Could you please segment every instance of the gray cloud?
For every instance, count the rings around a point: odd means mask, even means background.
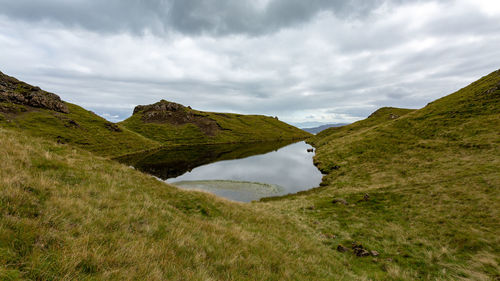
[[[458,89],[500,67],[500,9],[494,1],[485,0],[423,1],[286,1],[282,0],[258,1],[127,1],[86,1],[48,0],[44,1],[0,1],[0,65],[1,71],[58,94],[64,99],[83,106],[113,121],[120,120],[130,116],[135,105],[152,103],[164,98],[203,110],[272,115],[291,123],[313,123],[350,122],[367,116],[379,107],[386,106],[418,108],[433,100]]]
[[[171,30],[187,34],[210,34],[215,35],[242,34],[259,35],[268,33],[309,21],[321,12],[330,12],[341,18],[357,18],[368,14],[385,3],[413,2],[418,0],[409,1],[397,0],[354,0],[350,1],[338,0],[277,0],[243,1],[213,0],[204,1],[194,0],[151,0],[147,1],[135,0],[114,0],[102,1],[98,0],[76,1],[52,0],[37,1],[29,0],[0,0],[0,13],[9,17],[33,22],[48,21],[59,23],[65,26],[74,26],[100,32],[130,32],[138,34],[148,31],[158,34],[162,34]]]

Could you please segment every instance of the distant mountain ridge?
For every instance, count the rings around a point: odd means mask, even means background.
[[[350,124],[348,123],[333,123],[331,124],[327,124],[315,127],[303,128],[301,129],[312,134],[316,134],[322,131],[332,127],[339,127],[344,126]]]

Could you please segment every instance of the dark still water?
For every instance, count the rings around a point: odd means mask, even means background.
[[[232,200],[247,202],[265,197],[289,194],[319,186],[322,176],[318,169],[313,165],[313,153],[307,151],[311,146],[302,141],[296,143],[276,142],[245,144],[185,146],[173,149],[171,148],[145,154],[139,154],[117,159],[134,167],[139,170],[153,175],[169,183],[185,189],[203,190]]]

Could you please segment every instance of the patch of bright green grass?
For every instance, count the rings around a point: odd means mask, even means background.
[[[58,142],[77,146],[93,152],[102,156],[116,156],[148,149],[160,146],[157,142],[145,138],[121,126],[109,122],[93,113],[73,104],[66,103],[69,110],[68,114],[53,111],[44,109],[33,108],[22,105],[7,103],[1,103],[0,106],[8,107],[7,113],[0,113],[0,126],[28,133],[31,135],[44,137]]]

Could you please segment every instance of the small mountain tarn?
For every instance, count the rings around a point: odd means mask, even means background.
[[[219,161],[244,158],[277,150],[282,147],[295,142],[293,139],[288,141],[272,142],[264,142],[249,144],[245,143],[202,145],[192,145],[169,147],[152,151],[132,154],[116,158],[118,161],[131,166],[139,170],[165,180],[179,176],[197,167],[207,164]]]
[[[200,145],[171,147],[159,150],[116,158],[119,161],[174,185],[186,189],[201,189],[235,201],[248,202],[271,196],[277,196],[305,190],[316,187],[320,184],[322,175],[314,165],[312,160],[313,154],[306,151],[312,147],[302,141],[298,142],[292,141],[231,144]]]
[[[195,181],[179,181],[174,183],[174,185],[188,190],[196,190],[209,192],[217,195],[221,197],[228,198],[232,200],[244,202],[248,202],[271,196],[276,196],[282,194],[285,189],[284,187],[274,184],[255,182],[228,180],[197,180]]]

